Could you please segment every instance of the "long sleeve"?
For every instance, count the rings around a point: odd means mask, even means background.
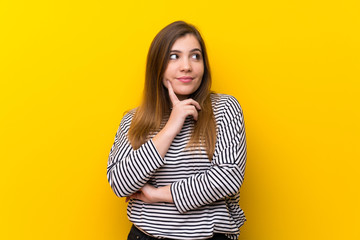
[[[236,99],[230,96],[224,109],[218,124],[217,140],[213,157],[210,168],[204,172],[195,175],[181,181],[175,182],[171,185],[171,191],[175,205],[180,213],[184,213],[190,210],[209,204],[225,197],[233,196],[237,194],[243,182],[246,160],[246,144],[244,124],[243,114],[240,106]]]
[[[132,117],[132,113],[127,113],[123,118],[116,134],[114,143],[111,149],[109,156],[107,168],[107,177],[111,187],[117,196],[122,197],[128,196],[137,191],[146,183],[155,172],[159,168],[165,163],[158,152],[153,143],[152,140],[146,142],[136,150],[133,149],[127,137],[127,133],[129,129]]]

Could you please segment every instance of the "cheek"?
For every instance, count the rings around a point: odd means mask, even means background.
[[[197,70],[199,76],[201,76],[201,79],[204,73],[204,65],[202,65],[200,66],[199,67]]]
[[[176,71],[176,66],[173,65],[175,64],[168,64],[168,65],[164,73],[165,78],[166,76],[169,77],[173,76]]]
[[[169,66],[168,66],[165,71],[163,75],[163,83],[166,87],[166,79],[169,79],[170,75],[170,73]]]
[[[204,70],[204,62],[202,61],[200,62],[199,62],[194,66],[196,66],[196,70],[200,73],[201,71],[203,74]]]
[[[162,83],[165,87],[166,89],[167,87],[166,77],[164,76],[162,80]]]

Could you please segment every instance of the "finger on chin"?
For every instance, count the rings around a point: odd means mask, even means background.
[[[172,87],[172,85],[170,81],[168,79],[167,81],[168,87],[168,91],[170,99],[173,105],[177,103],[178,101],[179,103],[179,100],[176,95]]]

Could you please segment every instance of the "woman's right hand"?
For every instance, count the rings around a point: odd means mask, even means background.
[[[164,128],[168,131],[173,131],[174,137],[180,132],[182,128],[186,118],[189,116],[192,116],[194,120],[198,120],[198,113],[201,109],[199,103],[192,99],[191,98],[180,101],[176,95],[172,87],[171,81],[167,81],[167,86],[169,94],[169,97],[171,101],[172,105],[172,110],[169,119]]]
[[[166,154],[172,142],[176,136],[181,130],[187,116],[192,116],[196,121],[198,118],[198,110],[201,110],[199,103],[192,99],[187,99],[180,101],[176,95],[172,87],[171,83],[167,80],[167,85],[169,96],[173,107],[169,119],[164,127],[152,140],[161,157],[165,157]]]

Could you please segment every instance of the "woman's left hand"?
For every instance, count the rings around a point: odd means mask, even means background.
[[[147,203],[168,202],[173,202],[173,201],[170,190],[170,185],[158,188],[155,187],[149,184],[145,184],[139,191],[135,193],[130,196],[126,197],[126,202],[127,202],[131,199],[137,199]]]
[[[131,199],[137,199],[147,203],[153,203],[157,202],[156,199],[156,192],[157,188],[149,184],[145,184],[139,191],[126,198],[126,202],[130,200]]]

